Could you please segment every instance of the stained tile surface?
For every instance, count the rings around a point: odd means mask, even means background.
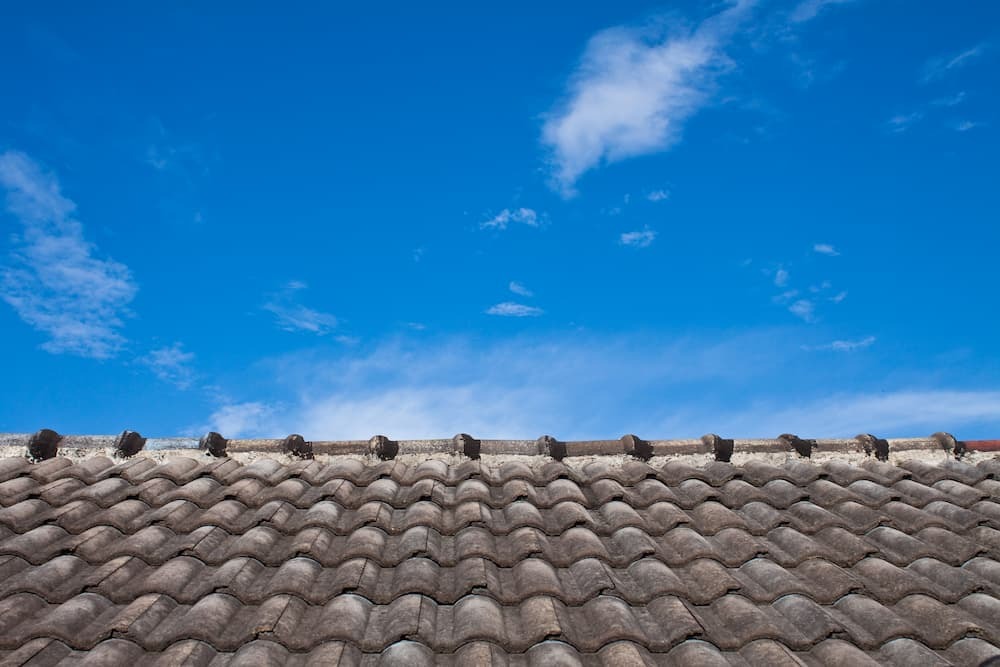
[[[843,461],[690,465],[676,459],[660,464],[599,459],[586,465],[426,461],[418,464],[341,460],[334,463],[180,458],[163,463],[139,457],[123,462],[95,456],[74,463],[64,457],[33,464],[23,459],[0,459],[0,660],[5,664],[460,664],[977,665],[1000,650],[1000,461],[849,465]]]

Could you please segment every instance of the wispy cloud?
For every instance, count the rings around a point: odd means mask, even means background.
[[[868,336],[855,340],[835,340],[829,343],[813,346],[803,346],[803,349],[821,351],[826,351],[849,352],[869,347],[876,342],[876,337],[872,336]]]
[[[659,189],[649,192],[646,196],[647,200],[651,202],[660,202],[669,199],[670,195],[670,191],[663,189]]]
[[[702,22],[694,30],[685,30],[664,20],[645,28],[614,27],[600,32],[590,39],[577,69],[571,77],[565,102],[549,115],[543,127],[542,141],[550,153],[553,185],[566,196],[573,195],[578,177],[596,166],[667,149],[680,140],[684,123],[705,105],[719,76],[729,66],[723,49],[734,29],[747,13],[751,3],[741,2]]]
[[[544,311],[540,308],[514,302],[502,302],[491,307],[485,311],[487,314],[508,317],[536,317],[544,314]]]
[[[300,301],[299,293],[307,289],[307,285],[300,281],[289,281],[282,289],[269,295],[267,301],[262,305],[262,309],[272,314],[279,328],[292,332],[302,331],[322,335],[326,335],[336,328],[338,321],[335,316],[303,305]]]
[[[790,279],[790,275],[788,271],[782,268],[775,271],[773,281],[775,286],[780,287],[786,287]]]
[[[509,289],[512,293],[527,297],[532,297],[534,293],[521,283],[516,281],[511,281],[509,284]]]
[[[848,295],[848,291],[840,291],[835,295],[829,298],[830,301],[834,303],[840,303],[845,300]]]
[[[800,299],[791,303],[788,307],[789,312],[806,322],[811,323],[816,321],[815,310],[815,306],[814,302],[808,299]]]
[[[480,223],[480,228],[486,229],[506,230],[510,223],[518,223],[533,227],[539,226],[541,221],[541,217],[534,209],[523,208],[509,209],[505,208],[500,212],[489,219]]]
[[[952,55],[936,57],[928,60],[924,67],[921,82],[926,83],[941,79],[951,72],[968,64],[982,55],[986,49],[986,44],[980,44]]]
[[[808,288],[811,293],[819,293],[828,289],[832,288],[832,283],[828,280],[824,280],[818,284],[812,285]]]
[[[814,252],[825,255],[830,256],[839,256],[840,253],[833,246],[829,244],[822,243],[818,243],[813,246]]]
[[[775,346],[775,336],[744,335],[726,342],[706,341],[704,335],[675,341],[658,337],[642,338],[576,337],[571,340],[527,337],[486,343],[454,338],[429,344],[402,339],[385,341],[364,353],[327,357],[316,351],[300,352],[255,365],[265,376],[244,385],[252,390],[249,396],[227,402],[207,420],[225,436],[279,436],[298,431],[308,438],[366,438],[377,432],[400,438],[442,437],[465,431],[479,437],[535,437],[546,432],[561,438],[617,437],[626,432],[650,432],[665,391],[722,379],[745,382],[777,367],[769,350]],[[606,388],[619,382],[622,376],[630,378],[623,390],[608,395]],[[273,390],[283,398],[274,402],[259,393]],[[661,437],[682,435],[670,430]]]
[[[650,246],[658,235],[655,231],[648,229],[643,230],[627,232],[621,234],[619,240],[622,245],[643,248]]]
[[[923,435],[942,430],[956,432],[962,428],[982,424],[996,423],[996,406],[1000,404],[1000,391],[982,390],[921,390],[900,389],[892,391],[848,393],[836,392],[819,399],[795,400],[784,406],[769,402],[762,402],[743,413],[723,416],[715,422],[720,433],[739,433],[742,437],[769,436],[785,432],[828,437],[850,437],[859,432],[870,432],[889,437]]]
[[[41,347],[50,352],[102,359],[116,355],[126,342],[120,331],[137,288],[127,266],[108,258],[101,258],[95,245],[85,239],[82,224],[73,217],[76,209],[74,202],[63,196],[57,178],[44,170],[26,154],[14,150],[0,154],[0,183],[6,191],[6,209],[21,223],[21,232],[13,237],[8,264],[0,269],[0,296],[15,309],[21,319],[50,338]]]
[[[887,122],[888,129],[894,133],[902,133],[906,131],[923,118],[923,112],[918,111],[907,114],[898,114],[890,118]]]
[[[965,91],[961,91],[954,95],[938,98],[932,101],[931,104],[935,106],[948,107],[956,106],[962,103],[965,99],[966,95]]]
[[[732,437],[771,437],[787,431],[818,437],[849,437],[860,432],[873,432],[885,437],[921,435],[940,430],[965,433],[979,423],[979,432],[995,432],[1000,392],[996,389],[926,390],[873,377],[866,367],[853,376],[841,358],[810,354],[810,372],[802,374],[803,355],[796,336],[782,330],[765,330],[722,339],[700,334],[687,337],[654,336],[578,337],[570,340],[526,337],[488,343],[458,339],[416,344],[405,340],[386,341],[364,352],[325,357],[313,350],[255,364],[261,375],[243,384],[251,394],[228,402],[211,416],[211,424],[225,436],[282,436],[296,431],[310,438],[366,438],[378,432],[399,438],[444,437],[463,431],[479,437],[533,438],[545,432],[562,439],[617,437],[629,431],[651,438],[690,437],[713,431]],[[853,391],[838,391],[847,383]],[[747,400],[749,387],[755,400]]]
[[[260,435],[276,436],[290,434],[292,430],[285,431],[275,430],[273,425],[276,407],[263,402],[255,401],[225,404],[211,414],[207,425],[198,429],[204,431],[212,430],[223,434],[229,438]]]
[[[954,125],[954,129],[959,132],[965,132],[982,126],[983,124],[979,122],[966,120],[958,122]]]
[[[194,353],[185,351],[182,343],[176,342],[170,346],[155,349],[139,359],[140,363],[148,367],[159,380],[173,385],[180,389],[188,389],[191,385],[194,378],[194,371],[191,365],[195,357]]]
[[[851,3],[857,0],[804,0],[797,5],[789,15],[789,20],[793,23],[801,23],[809,21],[817,17],[825,8],[833,6]]]

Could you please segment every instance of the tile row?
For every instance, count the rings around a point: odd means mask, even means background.
[[[846,595],[860,592],[884,604],[893,604],[910,595],[925,595],[950,604],[976,592],[1000,597],[1000,563],[978,556],[958,567],[933,558],[922,558],[902,568],[872,555],[847,568],[816,557],[787,569],[769,558],[754,558],[737,567],[726,567],[713,559],[695,559],[682,566],[670,567],[655,558],[643,558],[618,569],[591,557],[560,568],[540,558],[527,558],[509,567],[500,567],[488,559],[472,557],[446,568],[426,558],[411,558],[392,568],[359,557],[326,569],[313,558],[298,556],[273,567],[243,556],[212,566],[189,556],[179,556],[158,567],[126,555],[96,566],[72,555],[60,555],[37,567],[16,556],[0,560],[0,598],[28,592],[56,605],[87,591],[96,593],[119,605],[147,594],[163,594],[181,604],[193,604],[214,592],[227,593],[247,605],[261,604],[273,596],[290,595],[319,606],[344,593],[354,593],[382,605],[411,593],[421,593],[440,603],[453,603],[472,593],[487,595],[503,604],[515,604],[542,594],[572,606],[581,605],[601,595],[612,595],[636,604],[646,604],[658,597],[672,595],[696,604],[707,604],[729,593],[738,593],[757,603],[770,603],[785,595],[801,595],[821,604],[832,604]]]
[[[626,641],[614,642],[593,653],[581,652],[565,642],[548,640],[536,644],[523,653],[511,653],[490,642],[469,642],[450,654],[437,654],[418,642],[405,640],[394,643],[379,653],[362,653],[358,648],[344,642],[326,642],[307,652],[293,652],[279,644],[268,640],[253,640],[234,652],[220,652],[207,643],[196,640],[183,640],[158,653],[148,653],[139,645],[124,639],[107,639],[88,652],[77,651],[55,639],[35,639],[16,651],[0,652],[0,661],[13,664],[48,665],[108,665],[141,664],[160,667],[182,664],[194,667],[255,667],[266,664],[293,667],[322,667],[342,665],[413,667],[485,664],[515,667],[540,667],[556,664],[566,667],[618,667],[622,665],[680,667],[695,664],[705,667],[770,667],[784,664],[908,667],[918,664],[939,667],[977,665],[1000,654],[1000,649],[979,638],[959,639],[946,650],[936,651],[919,642],[906,638],[890,640],[877,651],[866,652],[842,640],[826,639],[805,652],[795,651],[774,640],[758,640],[736,651],[723,651],[703,640],[686,640],[665,653],[651,653],[640,645]]]
[[[234,651],[255,639],[269,639],[293,651],[309,651],[329,641],[343,641],[367,653],[380,652],[401,639],[415,639],[436,653],[452,653],[469,642],[488,641],[518,654],[545,640],[558,638],[583,652],[596,652],[614,642],[627,640],[654,652],[666,652],[689,638],[705,639],[721,650],[736,651],[759,639],[779,640],[792,650],[808,650],[828,637],[844,637],[863,650],[877,650],[892,639],[919,637],[928,648],[945,649],[965,637],[975,636],[992,643],[1000,642],[1000,601],[990,595],[972,594],[949,606],[925,595],[911,595],[888,607],[864,595],[848,595],[824,607],[803,596],[788,595],[761,606],[740,595],[730,594],[703,606],[687,604],[673,595],[655,598],[645,605],[630,605],[615,596],[600,596],[580,606],[568,606],[546,595],[531,598],[507,607],[484,595],[469,595],[452,604],[440,604],[420,594],[409,594],[382,606],[356,594],[343,594],[322,605],[310,605],[295,596],[276,596],[259,605],[243,605],[233,596],[214,592],[192,605],[180,604],[165,595],[149,594],[121,606],[95,593],[83,593],[58,606],[31,594],[18,594],[0,601],[0,650],[14,650],[37,638],[56,639],[77,650],[90,649],[113,637],[126,639],[149,651],[162,651],[182,640],[194,639],[209,643],[217,650]]]
[[[809,535],[834,526],[859,535],[881,525],[911,533],[931,527],[964,532],[981,525],[1000,530],[1000,503],[983,499],[965,508],[943,500],[934,500],[919,508],[894,500],[874,509],[849,500],[824,507],[803,499],[782,510],[757,500],[732,509],[709,499],[687,510],[672,502],[660,501],[638,508],[614,499],[593,510],[571,499],[546,508],[521,500],[515,500],[501,509],[473,499],[445,508],[432,501],[418,501],[401,510],[383,501],[369,501],[353,509],[333,500],[322,500],[305,509],[277,499],[256,507],[231,498],[204,508],[188,500],[176,499],[159,506],[130,498],[105,507],[84,498],[57,506],[37,497],[0,508],[0,525],[20,534],[48,525],[56,526],[74,535],[99,526],[109,526],[129,535],[149,526],[161,525],[179,534],[214,525],[231,534],[241,534],[261,525],[289,535],[317,526],[339,535],[348,535],[365,526],[376,527],[389,534],[399,534],[421,525],[451,536],[468,527],[482,527],[499,537],[529,526],[550,535],[559,535],[577,526],[606,537],[625,527],[634,527],[656,537],[684,524],[706,537],[734,527],[754,535],[764,535],[778,526],[788,526]]]
[[[190,555],[208,564],[219,564],[237,557],[251,557],[267,565],[277,565],[303,554],[329,567],[354,558],[368,558],[383,566],[395,566],[408,558],[425,557],[447,567],[467,558],[482,557],[508,567],[527,557],[538,556],[557,566],[567,566],[582,558],[596,558],[620,568],[649,555],[671,566],[680,566],[699,558],[711,558],[732,568],[764,555],[787,568],[811,558],[820,558],[849,567],[868,555],[876,554],[902,567],[922,558],[933,558],[958,566],[979,555],[1000,559],[1000,531],[982,525],[962,535],[932,526],[910,535],[883,525],[859,536],[837,527],[825,528],[809,536],[790,527],[778,527],[759,537],[737,528],[727,528],[707,537],[681,525],[655,538],[635,527],[624,527],[605,537],[578,526],[553,536],[531,527],[517,529],[505,536],[497,536],[482,527],[467,527],[450,536],[421,525],[393,535],[378,528],[365,526],[344,537],[320,527],[308,527],[290,536],[262,525],[235,536],[213,525],[178,534],[166,527],[154,525],[129,535],[109,526],[99,526],[74,536],[58,526],[46,525],[18,535],[0,526],[0,556],[17,556],[37,565],[62,554],[73,554],[90,563],[103,563],[121,556],[133,556],[155,565],[181,555]]]
[[[328,500],[353,509],[370,502],[382,502],[396,508],[406,508],[420,501],[430,501],[443,508],[452,508],[467,502],[478,502],[499,510],[522,499],[539,508],[550,508],[562,502],[574,502],[593,510],[615,500],[640,509],[658,502],[669,502],[688,510],[712,500],[734,509],[752,502],[762,502],[781,509],[806,499],[825,508],[846,501],[877,508],[892,501],[920,508],[934,502],[945,502],[964,508],[1000,497],[1000,480],[985,479],[971,485],[953,480],[940,480],[929,486],[906,478],[887,487],[868,480],[857,480],[845,486],[820,478],[800,487],[780,478],[757,487],[741,479],[732,479],[717,487],[693,478],[671,486],[658,479],[644,479],[629,487],[607,478],[582,486],[568,479],[558,479],[540,486],[516,479],[494,487],[479,480],[465,479],[453,487],[427,478],[404,486],[391,479],[380,479],[362,487],[340,478],[316,486],[297,478],[285,480],[272,487],[257,479],[245,479],[226,485],[210,477],[200,477],[180,485],[160,476],[136,484],[122,477],[111,477],[91,483],[71,477],[44,483],[26,474],[0,483],[0,505],[5,507],[37,498],[55,507],[86,500],[104,508],[133,498],[153,507],[183,499],[206,509],[226,500],[235,500],[253,508],[278,500],[304,509]]]
[[[288,463],[262,458],[245,465],[231,459],[177,457],[162,463],[140,456],[118,463],[104,456],[93,456],[76,462],[60,456],[33,465],[24,458],[0,458],[0,483],[25,474],[43,483],[72,478],[91,484],[112,477],[120,477],[135,484],[159,477],[181,485],[201,477],[210,477],[225,485],[252,478],[272,487],[289,479],[300,479],[315,487],[331,481],[346,480],[357,486],[366,486],[378,480],[389,479],[405,487],[426,480],[454,486],[465,480],[478,480],[489,486],[500,486],[518,479],[540,487],[560,479],[586,486],[600,480],[611,480],[625,486],[633,486],[645,479],[656,479],[668,485],[677,485],[686,480],[698,480],[715,487],[740,478],[756,487],[779,479],[801,486],[823,478],[843,486],[863,479],[885,486],[910,478],[927,486],[948,479],[969,485],[1000,477],[1000,460],[988,459],[974,465],[949,459],[932,464],[916,460],[906,461],[897,466],[869,459],[857,466],[838,459],[815,464],[803,459],[790,459],[781,467],[753,459],[739,466],[715,461],[698,467],[678,459],[669,459],[662,463],[633,461],[597,460],[578,466],[553,461],[528,463],[524,460],[494,464],[467,460],[455,463],[435,459],[412,464],[395,461],[377,462],[347,458],[330,463],[299,461]]]

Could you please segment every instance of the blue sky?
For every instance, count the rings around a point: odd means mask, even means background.
[[[493,10],[475,3],[278,9],[266,3],[141,7],[131,3],[30,3],[2,9],[0,136],[0,333],[0,431],[116,432],[127,427],[155,437],[219,430],[228,437],[301,433],[308,438],[441,437],[464,431],[480,437],[694,437],[710,431],[729,436],[851,436],[863,430],[890,437],[948,430],[966,438],[1000,437],[998,123],[999,7],[996,3],[805,0],[791,3],[505,3]]]

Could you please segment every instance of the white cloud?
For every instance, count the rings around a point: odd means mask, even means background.
[[[449,437],[461,431],[475,436],[533,438],[547,432],[561,438],[618,437],[627,432],[647,432],[655,422],[650,416],[662,407],[662,392],[649,390],[660,382],[675,386],[727,378],[741,382],[776,368],[768,349],[778,347],[773,336],[744,335],[727,342],[706,341],[704,335],[674,341],[658,337],[586,338],[579,334],[568,341],[522,337],[487,344],[458,338],[429,344],[400,339],[385,341],[369,351],[325,357],[321,351],[300,352],[254,365],[266,377],[239,383],[257,393],[248,400],[230,400],[206,421],[225,436],[278,437],[297,431],[308,439],[367,438],[378,432],[397,438]],[[622,377],[630,378],[625,389],[609,397],[606,387],[619,384]],[[258,392],[272,392],[282,399],[273,403]]]
[[[649,192],[646,197],[648,201],[655,202],[659,202],[667,200],[670,196],[670,192],[664,189],[660,189]]]
[[[523,208],[509,209],[506,208],[496,215],[480,224],[480,228],[485,229],[492,229],[505,230],[510,223],[520,223],[532,227],[537,227],[540,223],[540,217],[536,211],[531,208]]]
[[[828,280],[824,280],[817,285],[813,285],[809,287],[809,291],[815,294],[826,290],[832,288],[832,283]]]
[[[534,293],[521,283],[512,280],[509,284],[509,289],[512,293],[527,297],[532,297]]]
[[[827,7],[851,3],[856,0],[805,0],[797,5],[792,11],[789,16],[789,20],[794,23],[802,23],[813,19],[823,10]]]
[[[788,308],[789,311],[806,322],[811,323],[815,321],[815,305],[811,300],[805,299],[800,299],[793,302]]]
[[[818,243],[813,246],[813,250],[817,253],[826,255],[831,256],[837,256],[840,254],[833,246],[829,244]]]
[[[799,289],[791,289],[783,292],[773,297],[773,302],[781,304],[786,304],[799,295]]]
[[[971,121],[966,120],[957,123],[954,125],[954,129],[959,132],[965,132],[982,126],[982,123]]]
[[[262,435],[277,437],[281,435],[287,435],[293,431],[283,432],[274,428],[275,408],[262,402],[249,402],[225,404],[210,415],[208,426],[200,430],[206,431],[213,430],[228,438],[233,438]]]
[[[620,244],[640,248],[644,248],[650,246],[658,234],[652,230],[647,229],[640,231],[633,231],[620,234]]]
[[[283,330],[292,332],[301,331],[322,335],[326,335],[336,328],[338,322],[335,316],[306,306],[299,302],[298,293],[305,290],[308,286],[303,282],[294,280],[289,282],[279,291],[269,295],[268,300],[260,307],[273,315],[278,326]]]
[[[784,269],[778,269],[774,275],[774,285],[778,287],[785,287],[788,283],[790,277],[788,271]]]
[[[980,44],[951,56],[943,56],[930,59],[925,65],[922,77],[920,82],[927,83],[941,79],[953,70],[960,68],[982,55],[986,48],[986,44]]]
[[[186,389],[190,387],[194,377],[194,372],[191,365],[195,357],[194,353],[184,351],[182,343],[176,342],[173,345],[152,350],[145,356],[139,359],[140,363],[148,367],[158,379],[173,385],[180,389]]]
[[[938,106],[951,107],[956,106],[964,101],[966,95],[965,91],[961,91],[956,94],[951,96],[939,98],[932,101],[932,105]]]
[[[577,69],[571,77],[565,102],[549,115],[542,130],[542,142],[549,149],[554,185],[567,196],[574,194],[575,183],[582,174],[599,165],[668,149],[680,139],[684,123],[707,103],[718,76],[729,67],[722,48],[751,3],[741,2],[702,22],[694,31],[666,25],[662,20],[658,25],[642,29],[615,27],[599,32],[590,39]]]
[[[73,202],[62,195],[57,177],[41,169],[29,156],[17,151],[8,151],[0,155],[0,183],[6,191],[6,209],[21,222],[22,232],[14,237],[8,265],[0,269],[0,296],[15,309],[21,319],[50,338],[41,347],[51,353],[66,353],[98,359],[109,358],[118,353],[126,341],[119,331],[137,289],[127,266],[111,259],[98,257],[98,247],[85,239],[82,224],[73,217],[76,207]]]
[[[545,312],[539,308],[514,302],[502,302],[491,307],[485,311],[487,314],[499,316],[512,317],[536,317],[541,315]]]
[[[898,114],[890,118],[887,122],[890,131],[894,133],[902,133],[908,130],[910,127],[923,118],[922,112],[914,112],[909,114]]]
[[[778,433],[792,432],[808,437],[852,437],[858,433],[870,432],[886,437],[901,437],[927,435],[936,431],[960,432],[961,427],[996,422],[996,406],[1000,404],[1000,391],[950,390],[901,390],[872,393],[833,394],[819,399],[793,401],[791,405],[763,402],[742,413],[723,416],[715,421],[718,432],[738,434],[742,437],[774,437]]]
[[[462,431],[483,438],[502,437],[533,438],[546,432],[562,439],[616,438],[629,431],[648,438],[694,437],[710,431],[733,437],[771,437],[784,432],[797,432],[808,437],[850,437],[860,432],[873,432],[885,437],[923,435],[940,429],[960,433],[966,427],[981,424],[980,431],[996,432],[1000,390],[926,391],[904,385],[887,386],[888,377],[865,366],[849,377],[842,358],[807,354],[812,363],[805,369],[794,331],[768,329],[721,339],[700,334],[684,337],[627,335],[615,337],[578,335],[565,339],[526,337],[490,342],[455,339],[434,342],[386,341],[368,350],[326,356],[320,351],[301,352],[254,364],[260,375],[234,383],[252,394],[226,403],[207,421],[227,437],[280,437],[296,431],[309,439],[363,439],[380,432],[395,438],[448,437]],[[826,388],[848,381],[857,391],[831,395]]]
[[[876,342],[875,336],[868,336],[863,338],[855,340],[835,340],[826,344],[815,346],[805,346],[804,349],[811,350],[848,352],[869,347]]]
[[[848,293],[847,291],[842,291],[837,294],[829,298],[830,301],[834,303],[841,303],[847,297]]]

